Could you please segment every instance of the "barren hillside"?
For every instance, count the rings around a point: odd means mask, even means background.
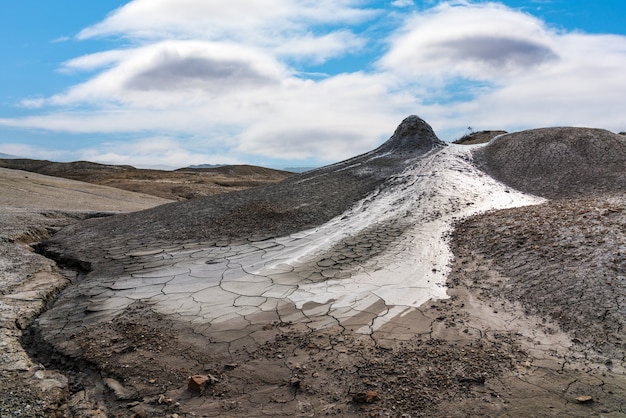
[[[615,134],[605,130],[585,128],[565,128],[545,128],[519,132],[502,136],[487,146],[477,150],[474,154],[476,160],[485,171],[495,178],[519,190],[529,193],[552,198],[570,198],[607,193],[624,193],[626,189],[626,138],[622,135]]]
[[[0,167],[26,171],[123,189],[129,191],[153,195],[164,199],[175,200],[186,200],[204,196],[242,190],[257,186],[280,181],[293,174],[288,172],[260,167],[244,165],[238,166],[228,166],[206,169],[181,169],[173,171],[138,169],[131,166],[108,165],[82,161],[66,163],[60,163],[43,160],[17,159],[0,159]]]

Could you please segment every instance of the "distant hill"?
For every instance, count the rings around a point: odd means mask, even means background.
[[[215,168],[220,167],[226,165],[224,164],[200,164],[198,165],[191,165],[187,167],[181,169],[181,170],[186,168],[195,169]]]
[[[184,168],[178,169],[178,171],[183,171],[187,169],[213,169],[223,167],[229,167],[227,166],[233,167],[232,165],[222,164],[201,164],[197,165],[191,165]],[[284,171],[292,173],[301,173],[309,171],[319,167],[286,167],[278,170],[280,171]]]
[[[456,144],[471,145],[485,143],[489,142],[490,140],[499,135],[507,134],[507,131],[499,130],[485,130],[483,131],[473,132],[465,135],[457,140],[452,142]]]
[[[144,169],[140,169],[126,165],[111,165],[82,161],[63,163],[40,160],[15,158],[11,159],[0,159],[0,167],[31,172],[113,187],[130,191],[143,193],[171,200],[186,200],[204,196],[246,189],[283,180],[294,173],[260,167],[242,165],[195,169],[189,168],[172,171]]]
[[[287,176],[290,174],[285,171],[257,166],[247,165],[216,165],[211,167],[190,166],[189,168],[184,168],[175,170],[176,172],[207,173],[219,174],[233,176],[262,176],[260,177],[269,176]]]
[[[13,155],[2,153],[0,151],[0,159],[11,159],[20,158],[18,157]]]
[[[316,169],[317,167],[286,167],[288,168],[284,168],[284,170],[289,172],[296,173],[302,173]]]

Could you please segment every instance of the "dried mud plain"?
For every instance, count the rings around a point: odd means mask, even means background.
[[[381,183],[355,205],[315,227],[300,228],[309,221],[266,202],[257,206],[259,219],[269,219],[277,229],[239,225],[219,213],[211,218],[221,220],[200,239],[187,230],[167,238],[152,211],[132,217],[111,216],[110,211],[134,211],[165,203],[150,197],[105,188],[89,193],[118,203],[109,207],[109,200],[80,199],[80,183],[44,188],[45,193],[19,186],[2,195],[0,257],[2,332],[0,416],[161,417],[210,416],[395,416],[402,417],[537,416],[626,416],[625,332],[626,310],[626,195],[618,164],[611,180],[592,185],[593,193],[571,181],[549,200],[520,192],[491,178],[501,176],[497,156],[481,150],[487,146],[436,146],[414,158],[410,168]],[[1,171],[3,177],[18,174],[19,180],[58,181],[18,171]],[[55,256],[60,265],[32,251],[30,245],[51,238],[41,250]],[[536,195],[547,194],[530,181],[516,187]],[[189,376],[203,375],[209,380],[191,391]],[[339,167],[342,173],[357,164],[367,165],[368,158]],[[584,175],[585,163],[569,177]]]

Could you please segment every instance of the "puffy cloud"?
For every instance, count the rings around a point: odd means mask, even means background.
[[[196,89],[204,89],[210,92],[217,90],[227,91],[238,90],[242,88],[252,88],[280,82],[287,72],[281,65],[270,57],[256,51],[231,45],[188,42],[168,42],[150,46],[149,56],[145,58],[144,65],[135,67],[136,72],[128,74],[128,78],[123,83],[124,87],[130,90],[160,90],[164,91]]]
[[[503,128],[511,130],[553,125],[594,126],[618,130],[623,124],[617,110],[626,107],[626,89],[620,80],[626,64],[626,37],[613,35],[595,35],[560,31],[549,27],[535,17],[496,3],[478,3],[461,2],[442,4],[424,12],[408,18],[402,28],[390,39],[389,50],[377,63],[379,70],[394,74],[405,82],[408,89],[418,89],[428,105],[424,107],[423,116],[428,116],[441,128],[442,136],[452,139],[459,136],[468,124],[477,129]]]
[[[64,132],[83,133],[95,132],[117,134],[132,132],[166,132],[183,137],[205,137],[204,147],[208,149],[227,146],[234,155],[246,156],[255,155],[269,158],[335,160],[347,158],[359,152],[365,152],[390,135],[401,117],[415,104],[412,96],[404,94],[390,94],[387,77],[362,73],[351,73],[315,81],[291,77],[283,79],[280,83],[254,89],[233,87],[224,91],[215,90],[213,94],[203,94],[194,89],[187,91],[176,83],[167,85],[174,90],[137,90],[124,81],[134,78],[126,77],[114,84],[90,82],[63,98],[56,98],[57,102],[79,103],[83,100],[96,100],[93,95],[105,94],[127,102],[110,108],[88,111],[67,111],[12,120],[0,120],[0,124]]]
[[[186,0],[134,0],[81,33],[80,37],[121,36],[131,39],[129,47],[80,56],[65,63],[60,70],[70,72],[94,72],[86,81],[49,98],[22,101],[23,105],[47,110],[22,118],[0,119],[0,125],[65,132],[140,136],[151,140],[93,146],[81,157],[100,161],[139,165],[153,161],[161,165],[169,161],[220,162],[214,157],[245,162],[255,158],[332,162],[369,150],[390,136],[405,115],[416,113],[426,119],[443,139],[456,139],[470,125],[476,129],[500,128],[509,130],[554,125],[586,125],[624,131],[622,109],[626,108],[626,93],[622,74],[626,64],[626,37],[557,31],[536,18],[498,3],[447,2],[423,11],[404,15],[400,25],[385,39],[387,49],[366,63],[361,71],[311,75],[318,67],[308,67],[365,47],[380,40],[365,38],[379,31],[355,33],[355,23],[364,22],[380,13],[363,7],[357,0],[324,1],[288,0],[209,2]],[[397,8],[378,18],[402,16]],[[413,2],[398,1],[396,7],[409,5]],[[164,146],[147,149],[150,142]]]
[[[102,71],[86,82],[73,87],[66,92],[53,96],[46,100],[32,101],[32,105],[42,106],[47,103],[53,105],[100,104],[113,103],[160,108],[200,98],[202,102],[219,93],[224,95],[261,88],[271,84],[278,84],[290,74],[290,70],[271,56],[257,49],[233,44],[198,41],[164,41],[123,51],[112,51],[107,54],[94,54],[67,63],[64,68],[83,69],[94,69],[98,67],[105,67]]]
[[[484,80],[505,76],[525,71],[557,58],[559,53],[554,50],[553,34],[538,19],[495,3],[473,4],[466,3],[459,5],[445,3],[409,18],[399,32],[392,38],[389,52],[378,62],[384,70],[398,73],[403,77],[418,79],[423,77],[430,78],[444,78],[458,76]]]
[[[331,161],[346,158],[371,149],[390,136],[399,122],[399,118],[416,105],[413,97],[402,93],[392,94],[388,86],[392,83],[385,76],[360,73],[351,73],[328,78],[320,81],[311,81],[293,80],[271,99],[272,109],[245,129],[238,138],[237,150],[248,153],[269,156],[283,155],[287,158],[300,159],[316,157],[324,161]]]

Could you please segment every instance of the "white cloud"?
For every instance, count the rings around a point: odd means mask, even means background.
[[[107,54],[93,54],[67,63],[65,68],[90,69],[110,65],[85,83],[74,86],[66,92],[50,97],[47,104],[63,106],[81,104],[125,104],[135,107],[162,108],[199,99],[204,102],[220,95],[230,95],[244,90],[248,92],[268,85],[280,83],[283,78],[289,76],[290,71],[273,57],[257,49],[234,44],[199,41],[164,41],[123,51],[112,51]],[[32,105],[42,106],[45,102],[37,99]]]
[[[391,5],[395,7],[401,7],[399,8],[405,7],[409,7],[414,6],[414,1],[412,0],[396,0],[391,2]]]
[[[80,159],[108,164],[123,165],[132,165],[139,168],[156,167],[168,169],[174,169],[196,164],[239,164],[243,162],[230,155],[216,153],[200,152],[196,149],[190,150],[190,145],[197,147],[201,141],[195,139],[183,141],[168,137],[148,137],[137,140],[111,143],[105,143],[96,149],[88,148],[79,150]]]
[[[90,54],[75,58],[64,63],[61,69],[62,72],[85,71],[96,70],[111,65],[116,64],[127,58],[133,53],[134,49],[129,49],[125,50],[112,50]]]
[[[304,51],[284,47],[284,43],[310,45],[312,40],[320,41],[314,49],[313,58],[317,60],[322,56],[331,56],[354,47],[356,37],[344,27],[373,18],[379,12],[360,7],[359,2],[352,0],[265,0],[261,2],[256,0],[232,0],[225,2],[186,0],[135,0],[111,13],[104,21],[83,30],[78,37],[82,39],[114,35],[126,37],[138,42],[169,40],[186,40],[229,41],[286,52],[293,52],[301,58]],[[334,34],[325,25],[337,25],[344,28]],[[321,27],[325,33],[317,36],[315,28]],[[330,49],[322,53],[321,49],[325,44]]]
[[[131,39],[132,46],[78,57],[63,64],[63,72],[95,72],[87,81],[51,97],[24,100],[21,105],[42,108],[29,117],[0,119],[0,125],[62,132],[119,134],[155,138],[153,145],[166,144],[148,151],[146,142],[93,146],[82,157],[134,165],[175,161],[218,162],[214,157],[244,161],[250,157],[333,162],[371,149],[390,136],[396,126],[406,115],[416,113],[432,124],[441,138],[456,139],[470,125],[475,129],[517,129],[556,125],[584,125],[624,131],[622,109],[626,109],[626,90],[622,74],[626,64],[626,37],[563,32],[553,29],[539,19],[497,3],[446,2],[425,11],[405,15],[404,23],[387,38],[388,50],[371,60],[364,70],[331,74],[325,77],[310,75],[308,64],[320,64],[333,57],[348,57],[348,51],[359,50],[379,41],[357,33],[354,24],[367,21],[380,12],[362,8],[357,0],[330,1],[288,0],[209,2],[186,0],[135,0],[81,33],[81,37],[122,36]],[[400,10],[388,11],[396,19]]]
[[[618,130],[624,124],[618,110],[626,108],[626,89],[622,74],[626,64],[626,37],[563,32],[552,29],[536,18],[496,3],[461,3],[444,3],[421,14],[408,18],[403,28],[390,39],[390,50],[378,62],[379,70],[396,74],[410,88],[415,87],[426,93],[425,100],[436,102],[424,108],[423,115],[430,115],[444,131],[443,135],[450,139],[460,135],[468,124],[478,129],[504,128],[508,130],[557,125],[592,126]],[[453,100],[444,99],[452,94]]]
[[[233,153],[241,155],[258,155],[271,158],[302,159],[316,158],[323,161],[336,161],[370,149],[391,135],[400,117],[414,107],[413,97],[405,94],[391,94],[388,87],[392,83],[383,76],[353,73],[328,78],[316,81],[292,77],[283,79],[280,83],[239,90],[234,87],[223,92],[217,90],[212,94],[203,94],[194,89],[188,90],[176,84],[171,87],[137,91],[125,81],[133,78],[124,77],[121,82],[91,82],[62,98],[56,98],[57,103],[80,103],[82,99],[97,102],[114,94],[120,101],[126,96],[126,103],[95,111],[68,111],[14,120],[0,120],[0,124],[64,132],[83,133],[169,132],[206,137],[206,149],[228,145]]]
[[[453,5],[449,3],[445,3],[423,13],[410,17],[396,35],[392,37],[389,52],[379,61],[379,65],[383,70],[398,73],[401,77],[417,79],[424,78],[445,79],[458,76],[481,80],[488,80],[524,72],[550,62],[558,58],[558,53],[554,50],[553,35],[538,19],[494,3]]]
[[[366,42],[365,40],[356,36],[351,31],[337,31],[328,34],[319,36],[307,35],[293,39],[287,39],[275,48],[274,52],[279,56],[291,57],[297,59],[309,60],[315,64],[319,64],[324,62],[331,58],[342,55],[347,50],[356,50],[361,49]]]
[[[414,97],[403,94],[392,94],[387,86],[391,83],[385,76],[360,73],[354,73],[335,76],[318,82],[294,80],[271,99],[272,111],[268,112],[244,130],[238,138],[239,142],[237,149],[243,152],[269,156],[282,155],[286,158],[301,159],[317,157],[325,161],[334,161],[350,157],[373,148],[393,133],[399,117],[415,107]]]

